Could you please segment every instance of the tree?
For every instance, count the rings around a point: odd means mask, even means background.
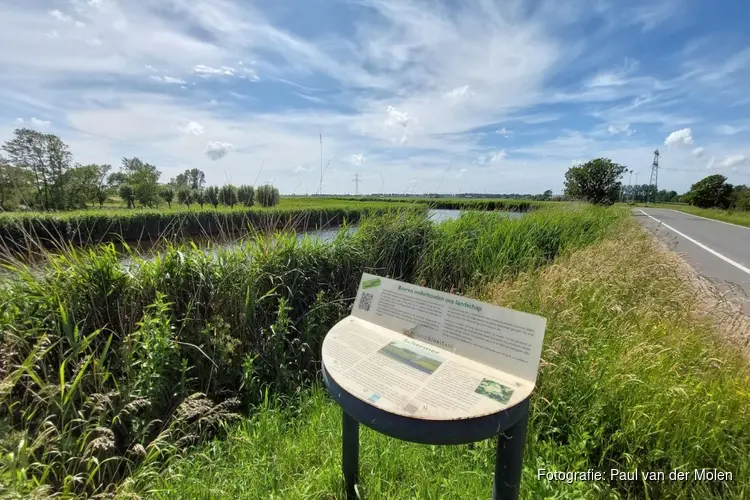
[[[551,199],[553,194],[552,190],[546,190],[543,194],[543,200],[549,200]]]
[[[70,169],[62,177],[65,188],[65,202],[64,204],[66,208],[86,208],[87,204],[97,202],[98,200],[97,194],[100,188],[102,174],[100,165],[92,164],[91,165],[79,166]]]
[[[52,134],[44,134],[34,130],[24,128],[14,130],[14,138],[6,142],[1,148],[9,154],[8,161],[15,166],[30,172],[33,177],[36,190],[36,201],[44,210],[61,209],[65,208],[64,187],[64,175],[72,166],[73,160],[66,144],[58,137]]]
[[[193,201],[193,191],[187,187],[183,186],[177,190],[177,199],[180,204],[185,204],[188,208]]]
[[[571,167],[566,173],[565,188],[565,195],[577,199],[581,199],[596,204],[610,205],[616,201],[620,194],[621,187],[620,178],[627,168],[606,158],[598,158],[581,165]]]
[[[210,186],[205,189],[205,194],[207,202],[211,204],[215,208],[217,208],[219,203],[219,189],[215,186]]]
[[[107,200],[108,198],[108,194],[107,190],[103,188],[98,188],[96,194],[96,199],[99,204],[100,208],[102,208],[104,204]]]
[[[232,185],[225,185],[220,188],[219,193],[219,200],[222,204],[226,206],[233,207],[237,202],[237,195],[236,188]]]
[[[118,193],[121,199],[127,203],[127,208],[135,208],[135,200],[133,188],[128,184],[121,184],[118,189]]]
[[[183,187],[187,187],[194,190],[202,190],[205,183],[205,174],[202,170],[195,168],[191,169],[188,169],[174,178],[170,180],[170,185],[176,188]]]
[[[123,172],[115,172],[108,175],[107,183],[110,188],[113,192],[117,192],[120,186],[128,181],[127,173]]]
[[[20,205],[31,205],[36,191],[34,184],[34,177],[29,171],[11,164],[8,160],[0,156],[0,210],[11,210],[15,209]]]
[[[691,188],[686,195],[689,204],[703,208],[710,208],[714,207],[723,208],[728,208],[732,202],[732,194],[733,188],[731,184],[726,183],[727,178],[720,174],[715,174],[704,178],[691,186]]]
[[[741,210],[750,211],[750,188],[745,185],[739,185],[734,187],[732,198],[732,204],[736,209]]]
[[[259,204],[265,207],[273,206],[279,203],[280,199],[280,195],[278,189],[270,185],[265,185],[257,188],[256,195]]]
[[[207,200],[205,193],[203,189],[198,189],[200,190],[192,190],[194,200],[200,205],[201,209],[202,209]]]
[[[160,188],[158,182],[161,173],[153,165],[143,162],[137,158],[123,158],[122,163],[122,171],[126,176],[128,184],[132,186],[134,198],[143,206],[152,207],[158,205]]]
[[[159,194],[162,199],[168,203],[168,206],[171,210],[171,203],[174,198],[174,189],[170,186],[163,186],[161,189]]]
[[[248,207],[252,206],[254,201],[254,190],[252,186],[246,185],[242,185],[237,188],[237,199],[243,206]]]

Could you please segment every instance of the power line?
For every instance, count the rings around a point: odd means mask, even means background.
[[[358,173],[356,173],[353,180],[354,180],[355,184],[355,195],[359,195],[359,182],[361,177],[360,176]]]

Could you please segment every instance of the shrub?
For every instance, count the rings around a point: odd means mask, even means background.
[[[257,197],[258,201],[262,206],[267,207],[273,206],[279,203],[280,199],[280,195],[278,189],[270,185],[264,185],[257,188]]]

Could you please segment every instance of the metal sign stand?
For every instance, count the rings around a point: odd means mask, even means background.
[[[331,396],[341,406],[343,414],[342,427],[342,468],[347,500],[356,499],[355,487],[358,481],[359,427],[360,423],[383,434],[403,440],[422,444],[443,445],[467,444],[497,436],[497,448],[492,500],[514,500],[518,498],[521,478],[524,448],[528,417],[529,401],[528,397],[518,404],[497,413],[474,418],[447,420],[427,420],[402,416],[386,411],[356,397],[340,386],[327,372],[324,360],[322,368],[324,381]]]

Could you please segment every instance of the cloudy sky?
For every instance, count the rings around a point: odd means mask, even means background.
[[[561,192],[565,170],[574,162],[604,155],[639,172],[639,182],[648,181],[653,149],[661,149],[660,187],[682,191],[706,174],[723,173],[734,183],[750,183],[750,3],[743,1],[664,0],[660,1],[539,1],[283,0],[0,0],[0,142],[9,139],[14,128],[25,126],[60,134],[80,163],[119,163],[123,156],[137,156],[160,167],[165,181],[190,166],[205,170],[209,184],[273,181],[284,193],[315,193],[319,186],[320,133],[323,137],[324,193],[354,192],[354,174],[361,174],[360,192],[478,192]]]

